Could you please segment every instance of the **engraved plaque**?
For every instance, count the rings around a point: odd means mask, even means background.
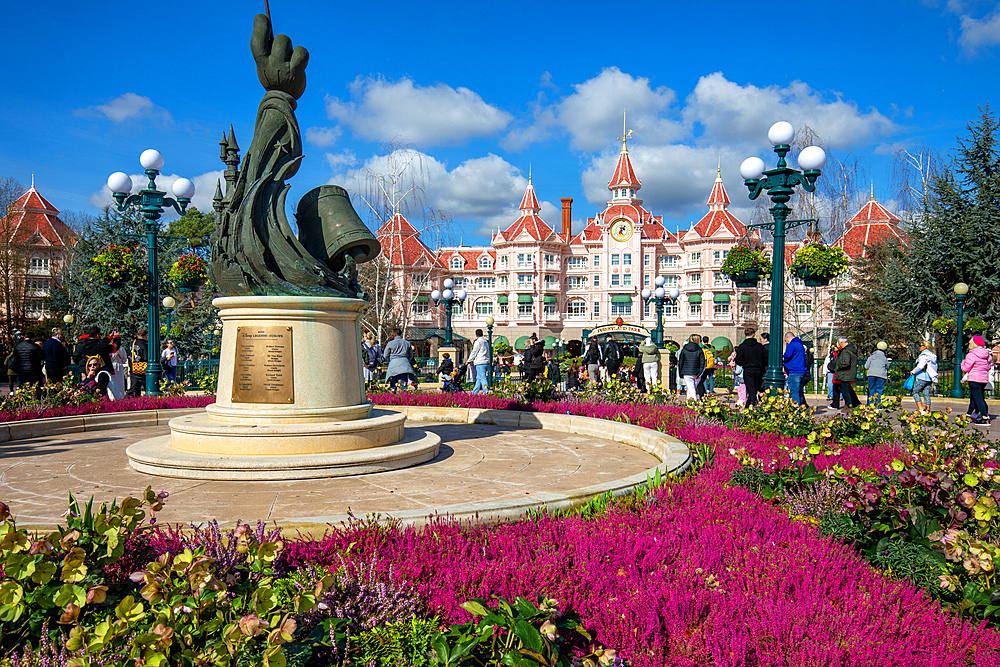
[[[232,399],[233,403],[282,404],[294,404],[293,381],[292,329],[288,326],[242,326],[237,328]]]

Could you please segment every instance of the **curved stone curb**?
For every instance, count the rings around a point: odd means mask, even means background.
[[[68,416],[43,419],[26,420],[0,423],[0,443],[38,437],[121,428],[145,427],[167,425],[170,419],[189,414],[203,413],[205,407],[134,411]]]
[[[385,409],[403,412],[410,419],[419,421],[487,424],[515,428],[536,428],[578,434],[617,442],[638,448],[660,459],[661,464],[633,476],[560,493],[535,492],[516,499],[476,503],[465,503],[435,508],[433,515],[422,509],[383,513],[378,518],[395,520],[407,525],[422,525],[437,516],[459,519],[498,520],[523,516],[528,510],[543,508],[553,511],[579,506],[599,495],[609,492],[617,496],[629,493],[638,486],[644,485],[659,472],[660,476],[677,475],[690,468],[692,456],[686,444],[669,435],[643,427],[601,419],[569,415],[468,408],[410,406],[378,406]],[[295,523],[337,524],[352,519],[347,515],[332,515],[291,519]]]

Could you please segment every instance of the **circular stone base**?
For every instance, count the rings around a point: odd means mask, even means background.
[[[128,447],[126,451],[131,467],[140,472],[167,477],[214,480],[288,480],[348,476],[382,472],[404,468],[428,461],[437,456],[441,440],[437,434],[417,429],[407,429],[404,439],[394,444],[358,451],[346,451],[288,456],[236,456],[180,451],[171,447],[171,436],[161,436],[140,441]]]
[[[220,423],[204,412],[172,418],[169,423],[171,430],[170,447],[175,450],[212,455],[266,457],[277,457],[347,452],[384,447],[400,441],[404,436],[405,414],[384,410],[373,410],[367,418],[348,421],[330,421],[322,423],[275,424],[268,425]]]

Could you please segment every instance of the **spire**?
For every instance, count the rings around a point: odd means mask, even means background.
[[[721,178],[721,154],[719,157],[717,172],[717,178]]]
[[[622,140],[622,152],[627,152],[627,139],[630,138],[632,131],[626,129],[626,110],[623,110],[623,132],[621,136],[616,138]]]
[[[239,151],[240,150],[237,144],[234,133],[233,127],[231,124],[229,135],[227,141],[227,150]]]
[[[536,197],[531,177],[529,172],[529,181],[523,198],[519,208],[522,214],[537,214],[540,210],[540,206]]]
[[[873,182],[871,182],[871,192],[870,201],[875,201],[874,194],[874,189]]]
[[[725,210],[731,202],[728,196],[721,177],[721,165],[720,165],[710,196],[707,202],[710,211],[719,210]]]
[[[217,216],[221,215],[224,206],[223,201],[223,194],[221,188],[221,179],[217,179],[217,185],[215,193],[213,197],[213,208],[215,211]]]
[[[34,178],[34,174],[32,174],[31,179],[31,189],[34,189],[35,187]]]
[[[623,147],[618,160],[614,174],[608,184],[608,189],[613,191],[619,188],[630,188],[637,191],[641,186],[641,183],[637,177],[633,168],[627,148],[623,141]]]

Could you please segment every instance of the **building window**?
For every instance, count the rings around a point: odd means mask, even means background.
[[[679,287],[680,280],[678,275],[668,275],[667,276],[663,276],[665,280],[664,286],[666,289]]]
[[[479,259],[479,269],[490,269],[492,266],[492,262],[490,256],[484,256]]]
[[[584,269],[584,257],[570,257],[567,259],[568,269]]]
[[[688,266],[700,266],[702,259],[702,252],[693,252],[689,254],[688,261]]]
[[[456,291],[460,289],[467,289],[467,278],[461,277],[463,278],[454,278],[454,290]]]
[[[518,303],[518,318],[529,318],[533,316],[533,303]]]
[[[452,308],[452,312],[453,316],[464,316],[465,311],[464,308],[464,303],[457,300],[454,300]]]
[[[731,282],[729,277],[727,274],[720,272],[713,272],[713,282],[714,286],[726,286]]]
[[[582,276],[568,276],[567,279],[568,289],[573,290],[586,289],[586,278]]]
[[[586,302],[582,300],[570,300],[567,305],[567,317],[572,318],[581,319],[586,317],[587,314],[586,309]]]
[[[517,258],[517,268],[533,268],[534,264],[534,259],[533,255],[524,253],[518,253]]]
[[[623,254],[623,265],[626,266],[631,266],[632,264],[632,257],[631,253],[627,253]]]
[[[544,257],[544,262],[546,267],[553,268],[556,266],[556,260],[555,255],[547,254]]]
[[[643,286],[646,287],[650,287],[651,283],[651,278],[650,274],[646,273],[647,274],[644,274],[643,282]]]
[[[594,288],[599,288],[600,286],[600,275],[598,274],[594,274],[593,279],[593,284]]]
[[[771,309],[770,305],[770,300],[761,300],[759,304],[759,311],[762,316],[769,317]]]
[[[632,278],[631,274],[627,274],[629,273],[623,275],[623,286],[631,286],[632,282]]]
[[[644,302],[643,311],[643,317],[645,318],[650,318],[651,303],[647,301]]]
[[[501,267],[506,268],[508,265],[508,255],[504,255],[500,257],[500,263]]]
[[[595,319],[599,317],[600,317],[600,302],[596,301],[593,304],[593,315]]]
[[[507,275],[502,275],[500,278],[500,285],[502,289],[507,289],[509,285],[509,279]]]
[[[701,273],[693,273],[688,275],[688,285],[692,287],[700,287],[702,283],[702,277]]]
[[[549,317],[555,317],[557,314],[557,304],[543,304],[543,316],[548,318]]]
[[[496,277],[481,277],[476,280],[478,289],[483,290],[490,289],[494,289],[496,285]]]
[[[713,320],[717,321],[721,320],[725,321],[730,319],[730,311],[728,303],[713,303]]]
[[[617,286],[619,286],[619,278],[620,280],[619,274],[612,274],[611,277],[611,285],[612,287]]]
[[[623,317],[632,315],[632,304],[630,300],[629,302],[618,303],[612,302],[611,307],[611,316],[614,317],[621,316]]]
[[[480,301],[475,304],[476,315],[483,317],[488,316],[493,314],[493,305],[492,301]]]
[[[39,301],[29,301],[25,303],[26,309],[26,314],[32,317],[36,317],[43,314],[44,310],[43,306],[43,302]]]
[[[428,284],[428,275],[420,275],[412,278],[412,286],[415,291],[418,291],[427,288]]]
[[[556,277],[551,275],[544,275],[544,289],[558,289],[558,284],[556,281]]]
[[[620,255],[618,254],[612,254],[611,257],[611,261],[610,265],[613,266],[619,266],[620,262]]]
[[[675,318],[679,317],[679,305],[675,302],[669,302],[664,304],[664,317],[670,317]]]
[[[717,250],[713,252],[713,266],[721,266],[728,254],[728,250]]]
[[[676,255],[663,255],[659,257],[659,264],[661,269],[669,269],[678,268],[680,261],[680,257]]]
[[[430,314],[430,303],[413,303],[413,314],[415,318],[429,318]]]
[[[647,253],[648,254],[644,254],[643,262],[643,266],[647,268],[651,266],[651,255]]]
[[[592,265],[595,269],[600,267],[600,255],[593,255],[593,261]]]
[[[451,259],[450,265],[451,269],[462,269],[464,266],[464,261],[460,256],[456,256]]]
[[[48,271],[50,268],[50,260],[47,258],[42,258],[33,257],[31,260],[31,270],[37,270]]]
[[[797,313],[801,315],[808,315],[812,313],[812,305],[810,301],[799,300],[796,305]]]
[[[518,274],[518,288],[531,287],[533,284],[533,274]]]
[[[28,279],[26,282],[26,289],[33,291],[41,291],[48,292],[50,285],[50,281],[46,279]]]
[[[508,315],[508,304],[498,304],[498,315],[502,318],[506,318]]]
[[[702,305],[699,303],[689,303],[689,315],[693,318],[700,318],[702,314]]]

